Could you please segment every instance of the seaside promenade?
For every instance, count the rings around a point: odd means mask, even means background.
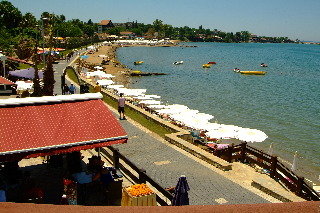
[[[239,184],[239,182],[232,181],[223,174],[224,172],[202,161],[169,143],[159,136],[151,132],[130,119],[126,120],[119,120],[126,131],[129,139],[127,144],[119,145],[113,145],[124,155],[140,168],[145,169],[149,176],[165,188],[175,186],[180,176],[184,174],[187,178],[190,188],[189,196],[191,205],[205,205],[228,204],[253,204],[255,203],[282,202],[254,188]],[[76,57],[76,55],[70,62],[62,61],[54,65],[56,85],[55,83],[55,94],[62,94],[60,89],[61,81],[60,77],[65,67],[71,64]],[[116,116],[118,116],[117,111],[109,106]],[[239,179],[244,178],[244,175],[239,175]],[[66,82],[70,85],[70,81],[66,78]],[[78,88],[77,93],[80,93]]]

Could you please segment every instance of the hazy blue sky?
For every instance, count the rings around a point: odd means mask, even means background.
[[[10,0],[14,5],[20,9],[23,13],[31,12],[38,18],[43,11],[52,12],[59,15],[64,14],[67,19],[79,18],[80,20],[87,21],[91,18],[93,22],[98,22],[103,19],[111,19],[114,23],[130,21],[138,21],[146,24],[151,23],[156,19],[160,19],[165,23],[177,27],[181,26],[198,27],[202,24],[204,28],[217,29],[228,32],[234,32],[246,30],[257,35],[274,36],[287,36],[292,39],[320,41],[320,0],[217,0],[113,0]]]

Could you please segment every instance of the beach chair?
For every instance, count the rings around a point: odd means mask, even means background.
[[[192,138],[192,142],[198,142],[203,143],[205,142],[204,138],[200,136],[200,131],[196,130],[192,130],[194,131],[190,131]]]

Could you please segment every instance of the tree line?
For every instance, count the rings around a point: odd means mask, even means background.
[[[287,43],[294,42],[287,37],[277,37],[253,36],[250,32],[246,31],[242,31],[234,33],[232,32],[225,32],[215,29],[214,30],[208,29],[204,29],[202,25],[197,28],[191,28],[187,26],[181,27],[174,27],[171,25],[163,23],[162,20],[157,19],[151,24],[138,23],[137,21],[112,28],[104,31],[110,34],[120,35],[120,32],[126,31],[130,31],[134,33],[138,36],[142,36],[150,38],[167,38],[184,41],[203,42],[225,42],[229,43],[233,42],[237,43],[242,42],[247,42],[251,41],[256,42],[264,42],[280,43],[284,42]]]
[[[0,2],[0,27],[0,49],[6,52],[11,53],[15,52],[22,59],[30,57],[30,51],[22,51],[33,48],[37,39],[42,47],[50,28],[53,38],[62,37],[68,39],[63,41],[57,39],[53,39],[55,47],[60,47],[70,49],[75,48],[99,41],[97,34],[98,24],[93,23],[91,19],[85,22],[78,19],[66,20],[65,15],[57,15],[47,12],[43,12],[39,20],[33,14],[28,12],[24,14],[8,1],[4,0]],[[187,26],[181,27],[174,27],[171,25],[163,23],[162,20],[157,19],[151,24],[138,23],[137,21],[130,23],[130,22],[105,30],[106,33],[114,35],[120,35],[120,32],[126,31],[130,31],[134,33],[138,36],[150,38],[167,38],[184,41],[190,41],[199,42],[203,41],[208,42],[247,42],[251,41],[256,42],[271,42],[275,43],[288,42],[294,42],[286,37],[253,37],[251,33],[247,31],[235,32],[225,32],[215,29],[206,29],[201,25],[197,28],[192,28]]]

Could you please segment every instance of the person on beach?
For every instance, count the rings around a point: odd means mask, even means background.
[[[120,119],[123,120],[121,119],[126,119],[124,113],[125,102],[125,98],[123,97],[123,93],[120,93],[120,98],[118,100],[118,111],[120,115]]]
[[[69,88],[69,93],[71,94],[75,94],[76,90],[76,88],[72,83]]]

